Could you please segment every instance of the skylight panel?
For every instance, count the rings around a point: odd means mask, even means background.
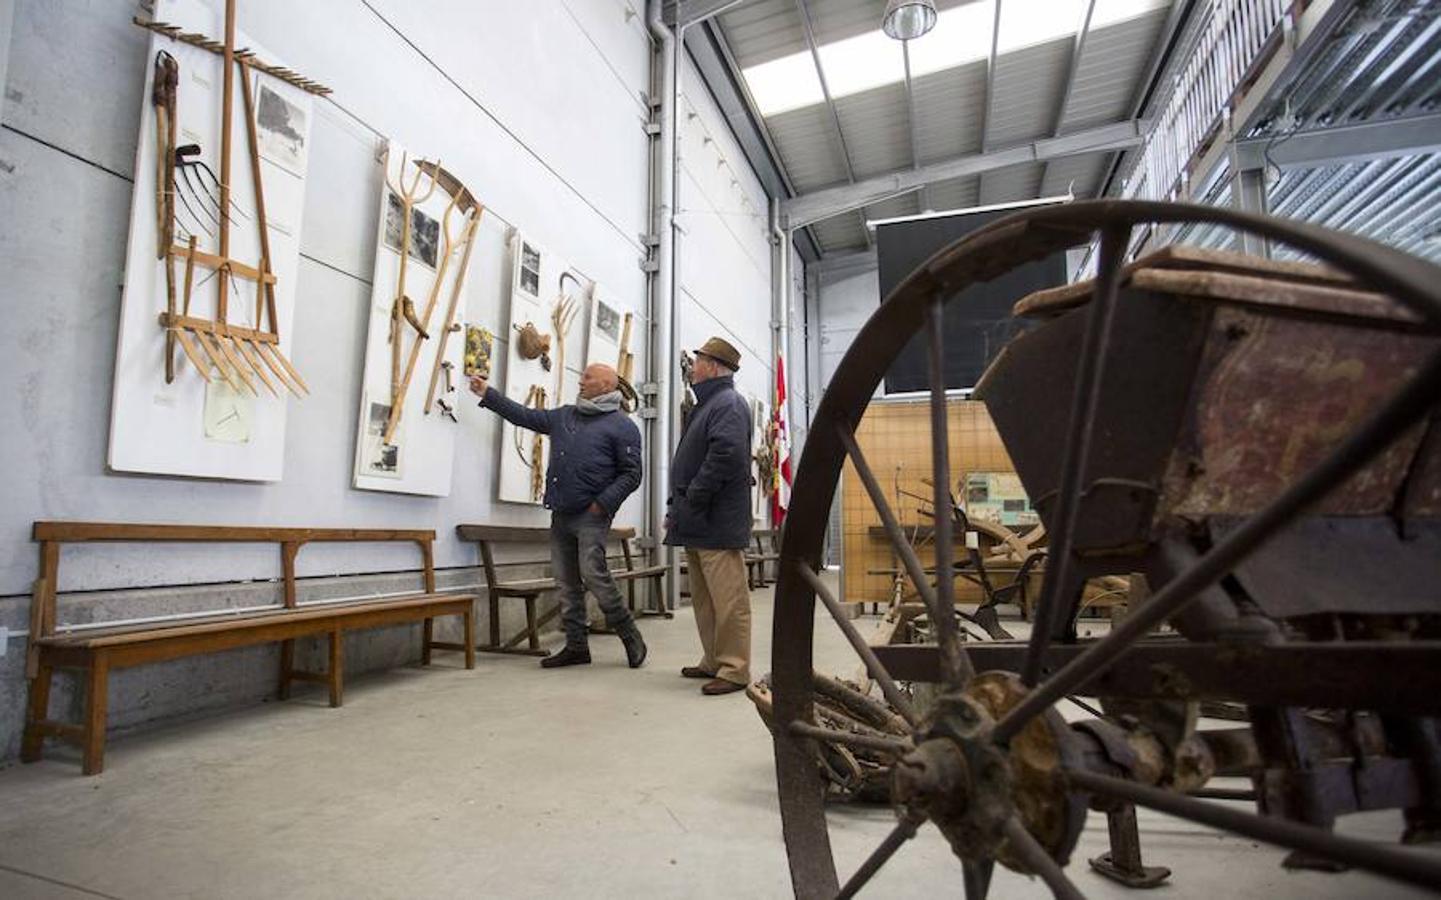
[[[887,84],[904,81],[904,57],[901,43],[877,30],[821,46],[818,51],[826,77],[826,84],[833,97],[845,96]]]
[[[1174,0],[1097,0],[1092,22],[1092,29],[1102,26],[1133,18],[1158,9],[1169,8]]]
[[[811,53],[806,51],[752,66],[744,70],[743,74],[760,114],[766,117],[806,106],[823,102],[824,95]]]
[[[1086,11],[1087,0],[1004,0],[1001,7],[1002,12],[998,42],[998,53],[1004,53],[1062,38],[1073,36],[1079,29]]]
[[[911,41],[909,49],[913,77],[954,67],[989,56],[992,32],[994,9],[991,0],[976,2],[942,11],[933,30],[919,39]]]

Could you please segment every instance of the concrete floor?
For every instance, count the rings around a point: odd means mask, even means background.
[[[542,672],[533,659],[484,656],[470,673],[445,654],[431,670],[407,669],[357,679],[347,687],[345,708],[330,711],[320,690],[306,689],[296,699],[111,740],[105,774],[84,779],[62,749],[42,763],[0,771],[0,897],[16,900],[93,897],[551,897],[778,898],[790,895],[768,736],[743,694],[707,699],[676,671],[697,658],[691,611],[684,609],[672,621],[648,620],[642,625],[652,650],[645,669],[628,671],[617,640],[593,638],[593,666]],[[1241,898],[1407,896],[1405,889],[1362,875],[1331,876],[1283,871],[1278,850],[1143,811],[1141,825],[1147,862],[1173,867],[1173,879],[1156,897]],[[935,829],[924,829],[872,882],[871,897],[961,897],[960,867]],[[841,808],[831,814],[831,836],[841,871],[848,874],[895,823],[888,810]],[[1083,860],[1106,849],[1105,818],[1092,813],[1069,874],[1088,897],[1134,896],[1090,872]],[[849,674],[857,663],[833,626],[819,622],[818,667]],[[770,596],[756,594],[755,655],[758,676],[770,659]],[[1041,884],[998,869],[991,897],[1047,897]],[[1394,840],[1400,815],[1376,814],[1349,820],[1343,831]]]

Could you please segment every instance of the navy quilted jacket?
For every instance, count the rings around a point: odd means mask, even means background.
[[[642,479],[641,437],[639,430],[625,413],[618,411],[596,414],[582,414],[573,404],[543,411],[529,408],[506,397],[493,387],[488,387],[480,405],[492,410],[516,426],[549,435],[550,447],[543,505],[556,512],[574,514],[587,509],[592,502],[597,503],[612,517],[626,498],[638,488]]]

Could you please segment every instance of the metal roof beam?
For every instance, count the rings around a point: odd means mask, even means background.
[[[995,72],[997,64],[1002,0],[994,0],[993,12],[993,31],[986,73],[986,88],[982,120],[980,147],[982,154],[989,149],[989,135],[992,117],[995,86]]]
[[[807,43],[823,94],[824,102],[830,114],[834,134],[839,146],[848,182],[855,185],[855,176],[851,158],[838,115],[838,110],[833,99],[819,54],[807,0],[796,0],[796,4],[801,17]],[[872,246],[872,238],[865,226],[865,215],[860,213],[860,227],[867,247]]]
[[[1441,113],[1431,113],[1396,119],[1385,119],[1362,123],[1298,131],[1282,138],[1268,137],[1236,141],[1234,168],[1238,170],[1261,169],[1270,166],[1285,170],[1434,152],[1441,148]]]
[[[1081,25],[1074,38],[1069,63],[1062,93],[1054,115],[1052,130],[1052,135],[1059,135],[1067,106],[1072,95],[1079,66],[1089,34],[1096,3],[1096,0],[1089,0]]]
[[[744,0],[669,0],[664,5],[662,12],[663,21],[670,26],[686,27],[713,17],[746,1]]]
[[[1053,119],[1051,133],[1052,137],[1059,136],[1067,107],[1074,89],[1076,77],[1089,32],[1097,0],[1088,0],[1082,23],[1074,38],[1062,92]],[[1044,193],[1050,165],[1044,166],[1037,194]]]
[[[1081,131],[1061,137],[1044,139],[990,152],[970,154],[908,170],[870,178],[852,184],[820,190],[783,201],[781,210],[788,227],[796,228],[916,190],[925,185],[954,178],[977,175],[1014,165],[1044,161],[1086,153],[1122,149],[1138,145],[1149,127],[1149,122],[1142,120],[1111,124]]]

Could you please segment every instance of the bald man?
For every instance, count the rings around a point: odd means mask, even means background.
[[[550,436],[550,448],[543,504],[552,511],[550,542],[553,575],[560,588],[565,646],[540,662],[544,668],[590,664],[585,596],[587,590],[596,597],[607,622],[621,638],[630,668],[641,666],[648,651],[638,628],[622,600],[607,563],[606,543],[613,518],[624,500],[640,486],[642,475],[640,431],[623,410],[616,370],[604,364],[592,364],[583,371],[577,403],[546,410],[528,408],[504,396],[477,376],[470,377],[470,390],[481,398],[480,406],[492,410],[516,426]]]

